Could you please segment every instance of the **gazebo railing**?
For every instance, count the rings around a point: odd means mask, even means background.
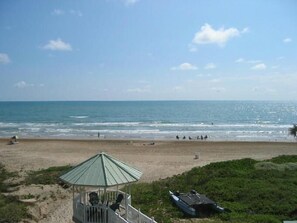
[[[109,208],[108,215],[108,222],[113,223],[129,223],[128,221],[121,216],[120,215],[120,214],[113,211]]]
[[[127,205],[131,204],[131,195],[118,190],[109,190],[105,191],[101,189],[100,190],[83,192],[73,198],[73,221],[80,223],[102,223],[113,222],[110,220],[108,221],[109,216],[115,215],[117,222],[128,222],[119,215],[116,217],[115,213],[111,208],[108,213],[109,206],[115,202],[117,198],[118,194],[123,194],[124,198],[121,203],[121,207],[125,207]],[[97,206],[92,206],[89,201],[89,193],[96,192],[99,198],[99,202]]]
[[[149,217],[141,212],[141,211],[134,208],[133,206],[129,205],[128,206],[127,215],[127,219],[129,223],[140,223],[138,222],[145,223],[157,223],[154,219]]]
[[[76,222],[83,222],[84,220],[84,204],[79,202],[79,196],[77,197],[73,200],[73,221]]]
[[[158,223],[154,219],[150,218],[138,210],[131,206],[131,195],[120,191],[111,190],[105,191],[105,200],[102,200],[103,192],[98,189],[97,193],[100,200],[99,204],[95,206],[91,205],[88,200],[89,195],[92,191],[82,193],[74,198],[73,203],[73,221],[77,223],[140,223],[138,222],[145,223]],[[121,203],[121,208],[124,209],[124,215],[122,216],[118,213],[113,211],[108,207],[113,203],[114,203],[119,193],[123,194],[124,198]]]
[[[129,221],[125,220],[120,214],[115,212],[111,209],[108,207],[97,207],[91,206],[83,207],[83,204],[80,204],[78,208],[73,214],[73,218],[74,222],[81,223],[129,223]]]

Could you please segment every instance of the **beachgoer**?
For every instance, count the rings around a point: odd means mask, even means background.
[[[189,140],[193,140],[192,139],[189,135]]]
[[[176,139],[179,140],[179,136],[177,135],[176,134]]]
[[[100,138],[100,132],[98,132],[98,138]]]
[[[200,139],[203,140],[203,136],[201,134]]]
[[[183,139],[186,139],[185,135],[184,137],[183,135]]]
[[[205,141],[208,137],[206,134],[204,137]]]

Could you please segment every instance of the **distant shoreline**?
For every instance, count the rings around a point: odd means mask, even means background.
[[[96,142],[100,141],[105,142],[111,141],[126,142],[134,141],[143,142],[191,142],[198,142],[196,143],[203,142],[215,142],[219,143],[228,142],[233,143],[231,142],[238,143],[242,142],[255,143],[292,143],[296,142],[297,144],[297,140],[292,137],[292,139],[288,140],[275,139],[265,140],[252,140],[228,139],[224,140],[220,139],[213,139],[209,138],[205,140],[197,139],[193,139],[189,140],[188,138],[184,139],[180,138],[179,140],[174,137],[172,138],[115,138],[106,138],[84,137],[79,137],[81,138],[75,137],[37,137],[33,136],[31,137],[23,137],[25,138],[20,137],[18,141],[81,141],[92,142],[92,141]],[[9,141],[11,137],[0,137],[0,142],[3,141]]]

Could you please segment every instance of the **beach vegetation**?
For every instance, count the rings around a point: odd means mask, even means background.
[[[16,196],[4,195],[3,193],[8,191],[8,188],[12,187],[10,186],[12,185],[6,182],[10,179],[10,178],[15,177],[15,173],[8,172],[1,163],[0,166],[0,222],[11,223],[19,222],[21,220],[26,218],[30,218],[26,205],[20,202],[18,197]]]
[[[297,194],[297,156],[280,156],[269,160],[259,161],[251,159],[244,159],[214,163],[201,167],[196,167],[189,171],[182,174],[150,183],[139,183],[132,186],[133,205],[149,216],[154,216],[157,222],[169,223],[174,222],[178,219],[182,219],[186,218],[180,210],[171,202],[168,191],[173,191],[188,192],[193,189],[215,201],[220,205],[231,210],[232,212],[213,215],[210,219],[216,222],[274,223],[286,220],[292,220],[297,218],[297,197],[293,195]]]
[[[297,136],[297,124],[294,124],[293,127],[289,128],[289,134],[295,137],[293,138],[296,138]]]
[[[22,199],[28,199],[37,198],[37,199],[41,196],[39,195],[36,197],[30,193],[19,197],[17,196],[5,195],[1,193],[7,192],[12,189],[10,188],[17,185],[14,183],[8,183],[10,179],[15,178],[17,173],[12,173],[7,171],[4,166],[0,164],[0,222],[11,223],[22,221],[20,220],[31,218],[30,214],[28,213],[28,209],[26,205],[19,200]],[[28,172],[26,177],[23,183],[26,185],[35,184],[39,184],[44,185],[61,183],[63,182],[59,182],[58,177],[63,173],[69,170],[72,166],[61,166],[57,167],[51,167],[47,169],[43,169],[36,171],[32,171]],[[53,192],[50,196],[52,199],[56,200],[56,196]],[[47,199],[46,197],[43,197],[43,201]]]
[[[30,171],[27,173],[27,177],[25,178],[24,183],[27,185],[34,184],[49,185],[56,184],[58,183],[64,185],[62,186],[66,186],[59,180],[59,176],[64,173],[68,171],[73,167],[69,165],[65,165],[67,166],[62,166],[52,167],[45,169],[41,169],[37,171]]]

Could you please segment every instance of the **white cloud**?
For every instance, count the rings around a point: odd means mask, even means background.
[[[177,67],[172,67],[171,70],[195,70],[199,69],[195,66],[189,63],[186,62],[181,64]]]
[[[226,89],[222,87],[215,87],[211,88],[211,90],[217,92],[218,93],[226,91]]]
[[[7,64],[11,62],[11,61],[8,55],[4,53],[0,53],[0,63],[5,64]]]
[[[20,81],[16,83],[15,82],[14,87],[18,88],[22,88],[35,87],[43,87],[46,85],[42,84],[36,84],[28,83],[24,81]]]
[[[130,88],[126,90],[127,92],[134,93],[144,93],[151,92],[151,86],[148,84],[142,85],[145,83],[141,81],[136,83],[138,83],[143,86],[138,86],[134,88]]]
[[[210,25],[206,23],[201,27],[199,32],[196,33],[194,39],[191,41],[195,44],[199,44],[197,45],[204,44],[216,44],[222,47],[226,44],[227,41],[235,37],[239,37],[242,34],[248,32],[248,28],[245,28],[241,31],[235,28],[230,28],[226,29],[223,27],[217,30],[213,29]]]
[[[243,58],[238,58],[238,59],[234,61],[237,63],[241,63],[245,61]]]
[[[276,59],[278,60],[282,60],[286,58],[283,56],[281,56]]]
[[[261,63],[256,65],[250,68],[253,70],[265,70],[266,69],[266,65],[263,63]]]
[[[249,28],[247,27],[246,27],[240,32],[243,33],[248,33],[249,32]]]
[[[209,73],[200,73],[195,76],[200,78],[203,77],[209,77],[213,76]]]
[[[141,93],[148,92],[151,90],[144,88],[133,88],[131,89],[127,89],[127,92],[132,92]]]
[[[144,80],[140,80],[136,82],[140,84],[146,84],[147,85],[151,82]]]
[[[247,63],[251,64],[260,63],[263,61],[259,60],[247,60],[243,58],[238,58],[238,59],[234,61],[237,63]]]
[[[283,39],[284,44],[285,43],[289,43],[292,42],[292,39],[290,38],[287,38]]]
[[[123,0],[124,4],[128,6],[136,4],[139,0]]]
[[[21,81],[14,84],[14,86],[18,88],[21,88],[32,87],[35,85],[33,84],[29,84],[24,81]]]
[[[55,16],[60,16],[68,14],[68,15],[70,14],[75,16],[79,16],[79,17],[83,16],[82,12],[78,10],[74,10],[72,9],[68,11],[65,11],[61,9],[55,9],[50,13]]]
[[[260,63],[263,61],[259,60],[247,60],[246,62],[251,64]]]
[[[58,16],[66,14],[65,13],[63,10],[59,9],[54,9],[51,14],[54,15]]]
[[[215,69],[216,67],[217,66],[213,63],[209,63],[205,65],[204,69]]]
[[[191,44],[189,44],[188,47],[189,51],[192,52],[196,52],[197,51],[197,47],[195,45]]]
[[[252,91],[255,92],[259,91],[259,88],[258,87],[254,87],[253,89],[252,87]]]
[[[221,82],[221,79],[215,78],[216,79],[211,79],[210,82],[213,83],[217,83]]]
[[[80,12],[82,11],[76,10],[71,9],[69,12],[70,12],[70,14],[81,17],[82,16],[84,15]]]
[[[176,86],[172,89],[175,91],[182,91],[184,88],[181,86]]]
[[[68,43],[63,42],[59,37],[57,40],[50,40],[47,44],[43,46],[43,49],[57,51],[72,51],[72,48],[70,44]]]

